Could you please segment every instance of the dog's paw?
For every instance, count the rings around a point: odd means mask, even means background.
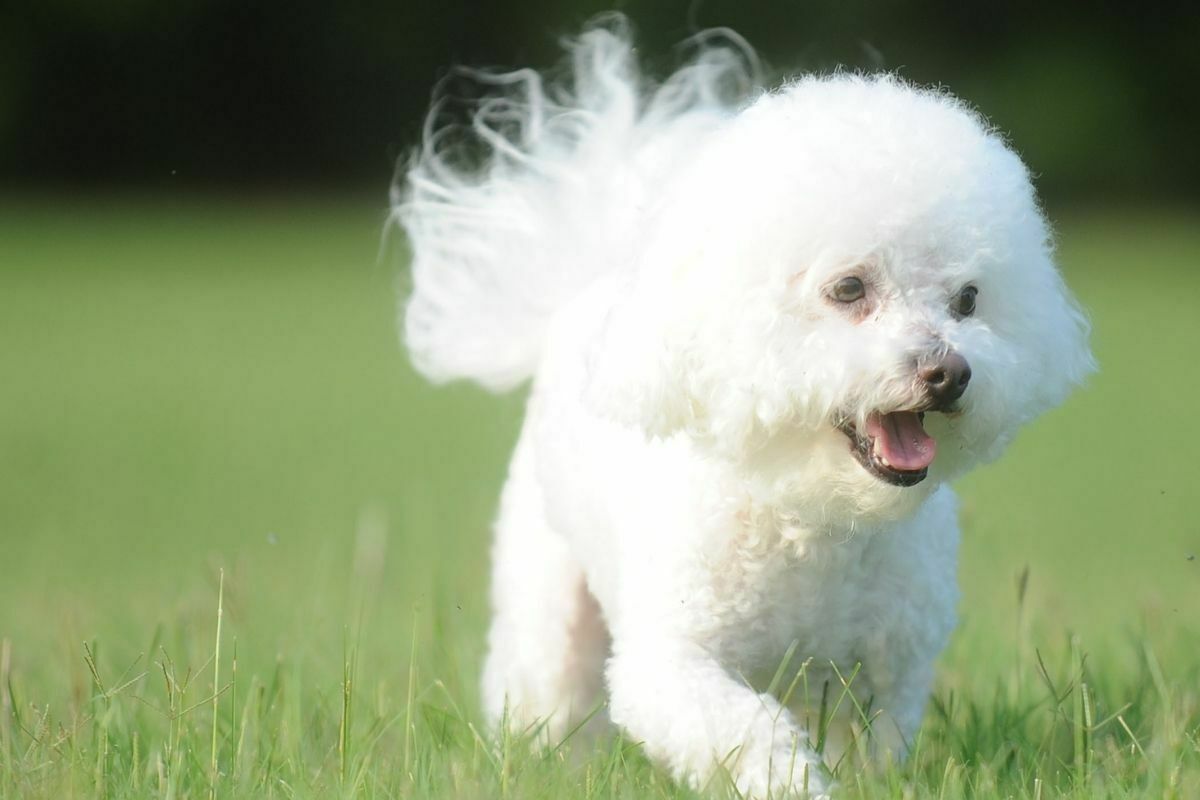
[[[741,753],[734,766],[734,782],[742,796],[759,800],[771,798],[806,798],[810,800],[828,800],[832,786],[827,770],[819,756],[803,743],[803,736],[791,735],[782,742],[776,741],[771,746],[758,748],[750,747]]]

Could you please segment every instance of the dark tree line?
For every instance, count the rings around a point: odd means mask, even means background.
[[[674,45],[700,27],[732,26],[756,46],[774,73],[837,68],[894,69],[918,82],[943,84],[980,107],[1018,145],[1052,196],[1092,196],[1098,192],[1137,199],[1195,196],[1200,160],[1194,138],[1200,127],[1200,13],[1182,3],[867,2],[863,0],[695,0],[679,2],[566,0],[418,0],[112,0],[18,0],[23,6],[0,15],[0,178],[4,185],[263,186],[347,186],[388,180],[394,158],[415,140],[432,83],[453,63],[502,66],[554,64],[558,38],[577,30],[592,14],[615,6],[631,16],[652,69],[669,69]]]

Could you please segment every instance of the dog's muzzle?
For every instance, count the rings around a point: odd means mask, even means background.
[[[852,454],[867,471],[881,480],[896,486],[913,486],[926,478],[937,451],[937,441],[925,431],[923,423],[927,412],[937,411],[952,413],[958,410],[956,404],[966,391],[971,378],[971,370],[967,360],[953,350],[933,362],[921,365],[916,373],[920,392],[926,400],[915,408],[873,412],[868,415],[861,430],[848,415],[836,420],[834,425],[850,439]]]

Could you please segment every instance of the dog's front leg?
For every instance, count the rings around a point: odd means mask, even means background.
[[[726,773],[744,795],[756,798],[804,795],[824,796],[828,785],[819,756],[812,750],[806,733],[773,697],[755,692],[730,674],[700,645],[651,636],[616,641],[607,672],[611,699],[611,717],[634,738],[640,740],[651,756],[667,765],[677,777],[700,787]]]

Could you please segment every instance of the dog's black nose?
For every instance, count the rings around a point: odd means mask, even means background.
[[[954,352],[949,352],[935,363],[927,365],[919,369],[918,376],[924,384],[931,401],[939,408],[946,408],[963,395],[971,379],[971,369],[965,358]]]

